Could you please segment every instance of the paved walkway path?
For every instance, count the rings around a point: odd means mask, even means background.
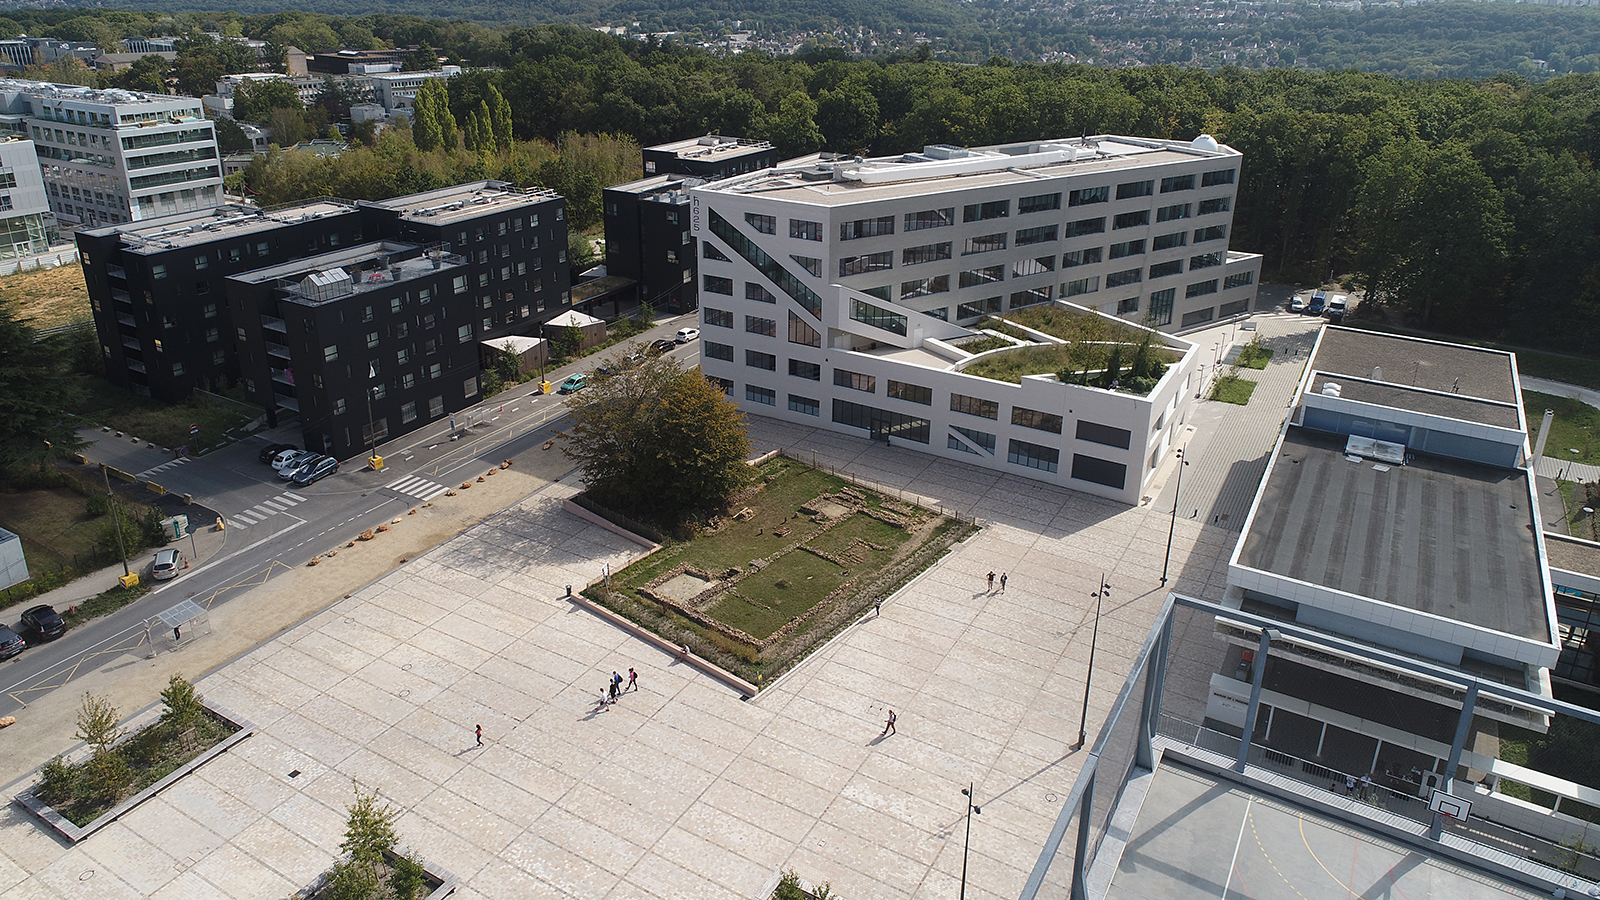
[[[405,843],[464,879],[457,897],[756,898],[784,867],[854,898],[950,898],[962,869],[963,787],[974,781],[984,814],[973,823],[968,891],[973,898],[1015,898],[1075,776],[1082,756],[1073,752],[1094,611],[1089,594],[1103,570],[1113,587],[1100,627],[1088,723],[1091,742],[1164,593],[1157,587],[1168,517],[1155,505],[1134,508],[917,453],[754,417],[757,447],[784,447],[975,514],[986,524],[979,534],[751,702],[563,600],[564,584],[584,584],[642,552],[636,545],[560,511],[566,485],[553,484],[349,596],[200,681],[201,692],[259,724],[258,733],[79,846],[63,847],[12,804],[0,816],[0,898],[281,898],[306,885],[334,860],[355,778],[403,811],[397,827]],[[1221,591],[1232,534],[1180,520],[1173,552],[1174,588],[1203,595]],[[640,669],[640,690],[598,715],[592,705],[611,670]],[[1010,573],[1006,592],[986,593],[982,574],[991,569]],[[888,708],[899,712],[897,734],[879,738]],[[471,729],[482,723],[486,746],[476,747]]]

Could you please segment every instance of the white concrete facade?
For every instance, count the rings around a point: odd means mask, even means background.
[[[63,224],[98,226],[217,206],[220,200],[222,177],[214,129],[204,116],[200,99],[152,95],[118,89],[100,90],[78,86],[14,80],[0,81],[0,108],[13,127],[33,140],[51,208]]]

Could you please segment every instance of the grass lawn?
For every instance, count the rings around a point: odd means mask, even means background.
[[[79,562],[89,564],[96,556],[94,549],[104,526],[110,519],[107,515],[93,516],[88,515],[86,497],[66,488],[52,488],[0,494],[0,526],[19,535],[28,559],[30,574],[34,576],[66,566],[74,566]]]
[[[946,547],[968,534],[971,528],[926,510],[913,510],[904,529],[842,506],[831,523],[818,522],[800,509],[823,495],[850,491],[859,498],[861,508],[906,516],[895,501],[781,456],[761,466],[762,483],[730,506],[733,513],[749,508],[748,518],[724,520],[717,531],[667,546],[613,576],[610,594],[598,586],[586,595],[676,643],[687,642],[698,654],[758,684],[793,665],[821,641],[855,619],[877,596],[885,595],[936,560]],[[674,569],[686,565],[716,575],[738,568],[738,581],[697,609],[700,614],[749,636],[741,639],[711,628],[677,608],[640,594],[639,590]],[[779,641],[763,648],[752,642],[764,641],[802,616],[807,618]]]
[[[81,264],[70,263],[50,269],[33,270],[0,278],[0,301],[35,328],[42,329],[93,319]]]
[[[1254,381],[1247,380],[1230,374],[1218,378],[1214,381],[1210,399],[1240,405],[1247,405],[1257,385]]]
[[[1012,342],[998,336],[986,335],[978,338],[967,340],[957,345],[959,349],[974,355],[1001,348],[1015,346]]]
[[[1554,409],[1555,415],[1544,451],[1546,457],[1563,461],[1575,461],[1600,465],[1600,410],[1574,399],[1525,390],[1523,394],[1527,420],[1531,433],[1536,436],[1545,409]],[[1575,454],[1569,451],[1574,448],[1580,451]]]
[[[1237,360],[1237,366],[1260,370],[1265,369],[1273,354],[1273,350],[1261,344],[1258,337],[1242,348]]]
[[[83,377],[82,382],[87,392],[86,398],[71,411],[85,419],[88,424],[105,426],[154,443],[159,447],[174,448],[187,445],[194,456],[221,442],[231,428],[234,436],[241,436],[239,429],[255,417],[242,409],[212,405],[196,396],[179,405],[171,405],[140,396],[97,377]],[[190,425],[199,425],[199,433],[191,436]]]

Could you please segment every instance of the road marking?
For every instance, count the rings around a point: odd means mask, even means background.
[[[170,461],[166,463],[146,470],[135,475],[135,479],[157,473],[176,466],[185,464],[191,461],[186,457]]]
[[[263,504],[277,512],[283,512],[289,507],[270,500],[266,500]]]
[[[259,504],[250,508],[250,512],[264,518],[268,516],[276,514],[277,511],[265,508],[263,505]]]
[[[306,498],[289,491],[285,491],[279,496],[282,497],[289,498],[297,502],[305,502]]]
[[[385,486],[390,490],[425,501],[433,499],[448,490],[446,486],[415,476],[407,476]]]

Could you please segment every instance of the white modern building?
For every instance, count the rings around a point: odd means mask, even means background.
[[[57,240],[57,224],[49,202],[33,142],[25,139],[0,137],[0,259],[14,259],[43,253]]]
[[[1025,475],[1136,504],[1194,401],[1197,360],[1192,344],[1165,334],[1153,338],[1170,367],[1146,394],[1062,382],[1051,370],[1028,371],[1015,383],[981,375],[985,358],[1065,342],[1061,336],[1009,325],[996,332],[984,319],[1051,303],[1067,317],[1104,317],[1103,328],[1121,331],[1123,344],[1150,329],[1176,329],[1246,312],[1254,300],[1260,256],[1227,250],[1240,154],[1204,136],[1191,143],[1108,137],[986,148],[928,147],[920,154],[874,159],[815,156],[693,187],[685,245],[699,237],[704,371],[750,412],[887,439],[893,443]],[[983,339],[982,353],[962,349]]]
[[[219,204],[222,180],[214,129],[195,98],[154,95],[118,89],[101,90],[79,86],[6,79],[0,81],[0,128],[8,127],[33,139],[52,211],[63,225],[98,226],[211,207]]]
[[[425,82],[434,79],[448,79],[460,74],[463,70],[458,66],[445,66],[438,70],[419,72],[393,72],[370,75],[374,99],[391,115],[398,111],[408,110],[413,107],[417,93]]]

